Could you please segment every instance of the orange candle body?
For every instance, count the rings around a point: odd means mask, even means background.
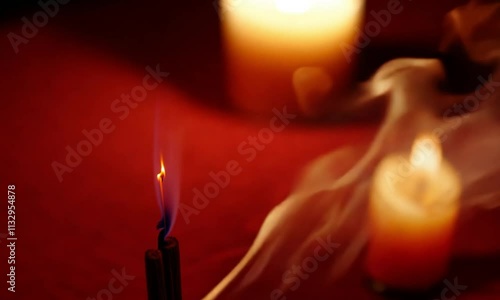
[[[404,159],[402,155],[392,155],[384,159],[375,172],[370,197],[370,224],[371,234],[367,257],[367,270],[372,279],[391,288],[407,290],[426,290],[441,280],[447,271],[455,225],[459,207],[460,183],[455,171],[447,162],[435,157],[441,155],[439,151],[429,150],[424,156],[425,151],[421,151],[420,165],[411,159]],[[416,150],[414,146],[413,157]]]
[[[297,112],[298,106],[292,81],[295,70],[302,67],[319,67],[332,78],[332,91],[344,91],[350,81],[352,67],[342,52],[341,44],[353,45],[362,15],[363,4],[361,0],[222,0],[222,12],[225,53],[228,69],[228,88],[231,99],[236,107],[248,112],[270,114],[273,108],[281,109],[285,105],[293,112]]]

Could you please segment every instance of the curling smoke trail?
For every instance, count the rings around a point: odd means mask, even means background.
[[[440,139],[445,157],[452,163],[461,175],[463,190],[461,223],[468,222],[492,211],[499,211],[500,205],[498,186],[500,179],[500,138],[500,50],[500,19],[494,17],[500,13],[500,3],[477,5],[477,0],[468,5],[457,9],[450,14],[451,28],[443,45],[444,49],[452,48],[458,44],[462,45],[471,57],[496,67],[490,76],[477,76],[478,88],[471,93],[463,95],[449,94],[438,88],[447,79],[443,64],[437,59],[397,59],[383,65],[369,81],[359,85],[353,99],[344,99],[349,106],[341,108],[344,113],[353,116],[363,115],[375,106],[384,106],[385,117],[372,143],[365,148],[346,148],[320,157],[305,170],[302,180],[290,196],[270,212],[250,249],[238,265],[203,299],[267,299],[273,288],[278,288],[289,298],[294,298],[286,279],[282,274],[311,255],[316,238],[330,234],[341,246],[332,258],[322,263],[314,274],[310,274],[309,281],[316,284],[317,289],[309,290],[310,295],[322,286],[329,286],[344,275],[351,266],[359,259],[368,239],[366,220],[368,193],[372,174],[379,161],[389,153],[409,151],[416,136],[423,132],[432,132]],[[258,294],[255,288],[257,281],[268,281],[274,279],[269,289]],[[500,244],[487,242],[483,253],[500,253]],[[473,244],[469,243],[462,248],[472,253]],[[476,30],[487,30],[480,34]]]

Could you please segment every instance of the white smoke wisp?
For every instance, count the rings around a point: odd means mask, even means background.
[[[247,292],[262,278],[276,278],[276,282],[269,282],[270,289],[263,291],[257,299],[268,299],[273,287],[278,288],[286,293],[290,287],[282,283],[282,274],[312,255],[312,250],[318,243],[318,238],[330,236],[333,241],[341,245],[330,259],[319,264],[319,270],[309,275],[317,279],[307,279],[328,284],[336,283],[359,258],[368,240],[366,218],[369,188],[373,171],[383,157],[393,152],[409,152],[416,136],[423,132],[431,132],[440,137],[444,156],[456,169],[461,177],[463,189],[461,222],[468,222],[486,212],[500,212],[500,194],[498,186],[500,175],[500,71],[496,70],[489,76],[477,77],[480,89],[464,95],[449,94],[438,88],[445,78],[445,70],[438,59],[394,59],[382,66],[370,80],[360,85],[350,110],[355,113],[377,103],[386,107],[385,118],[371,144],[364,147],[341,149],[318,158],[304,172],[302,178],[290,196],[269,213],[249,251],[240,262],[204,299],[246,299]],[[498,48],[488,49],[483,42],[484,56],[490,61],[500,62]],[[461,13],[468,13],[469,9],[451,12],[455,22],[461,22]],[[490,249],[483,249],[483,253],[500,253],[500,246],[497,242]],[[492,4],[497,15],[500,11],[499,5]]]

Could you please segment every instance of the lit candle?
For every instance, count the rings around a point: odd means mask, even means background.
[[[271,113],[273,108],[282,109],[286,104],[288,111],[297,112],[298,106],[292,82],[295,70],[305,67],[317,68],[330,75],[332,82],[331,91],[340,93],[345,90],[350,80],[350,66],[342,51],[341,45],[346,44],[353,45],[356,37],[356,29],[361,21],[364,4],[363,0],[221,0],[221,11],[228,69],[228,86],[230,96],[238,108],[255,113]]]
[[[442,158],[440,144],[437,138],[431,135],[423,135],[416,139],[409,157],[401,154],[388,156],[380,164],[374,174],[370,198],[370,226],[371,234],[367,257],[367,271],[373,280],[390,288],[406,290],[426,290],[439,281],[446,273],[450,256],[452,239],[459,207],[461,188],[459,177],[451,165]]]

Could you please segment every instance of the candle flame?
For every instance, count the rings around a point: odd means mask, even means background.
[[[158,184],[159,188],[159,203],[162,215],[162,217],[160,221],[159,226],[161,226],[166,229],[168,224],[166,222],[167,220],[165,214],[165,208],[166,202],[165,204],[164,183],[164,179],[166,174],[164,164],[163,155],[161,155],[160,158],[160,171],[157,175]]]
[[[161,163],[160,161],[161,168],[160,171],[157,175],[157,179],[160,181],[163,181],[164,178],[166,173],[165,170],[163,158],[163,156],[161,156],[160,159]]]
[[[441,164],[442,158],[442,150],[439,139],[435,135],[431,134],[422,134],[415,139],[410,156],[411,164],[422,169],[429,171],[436,171]]]

